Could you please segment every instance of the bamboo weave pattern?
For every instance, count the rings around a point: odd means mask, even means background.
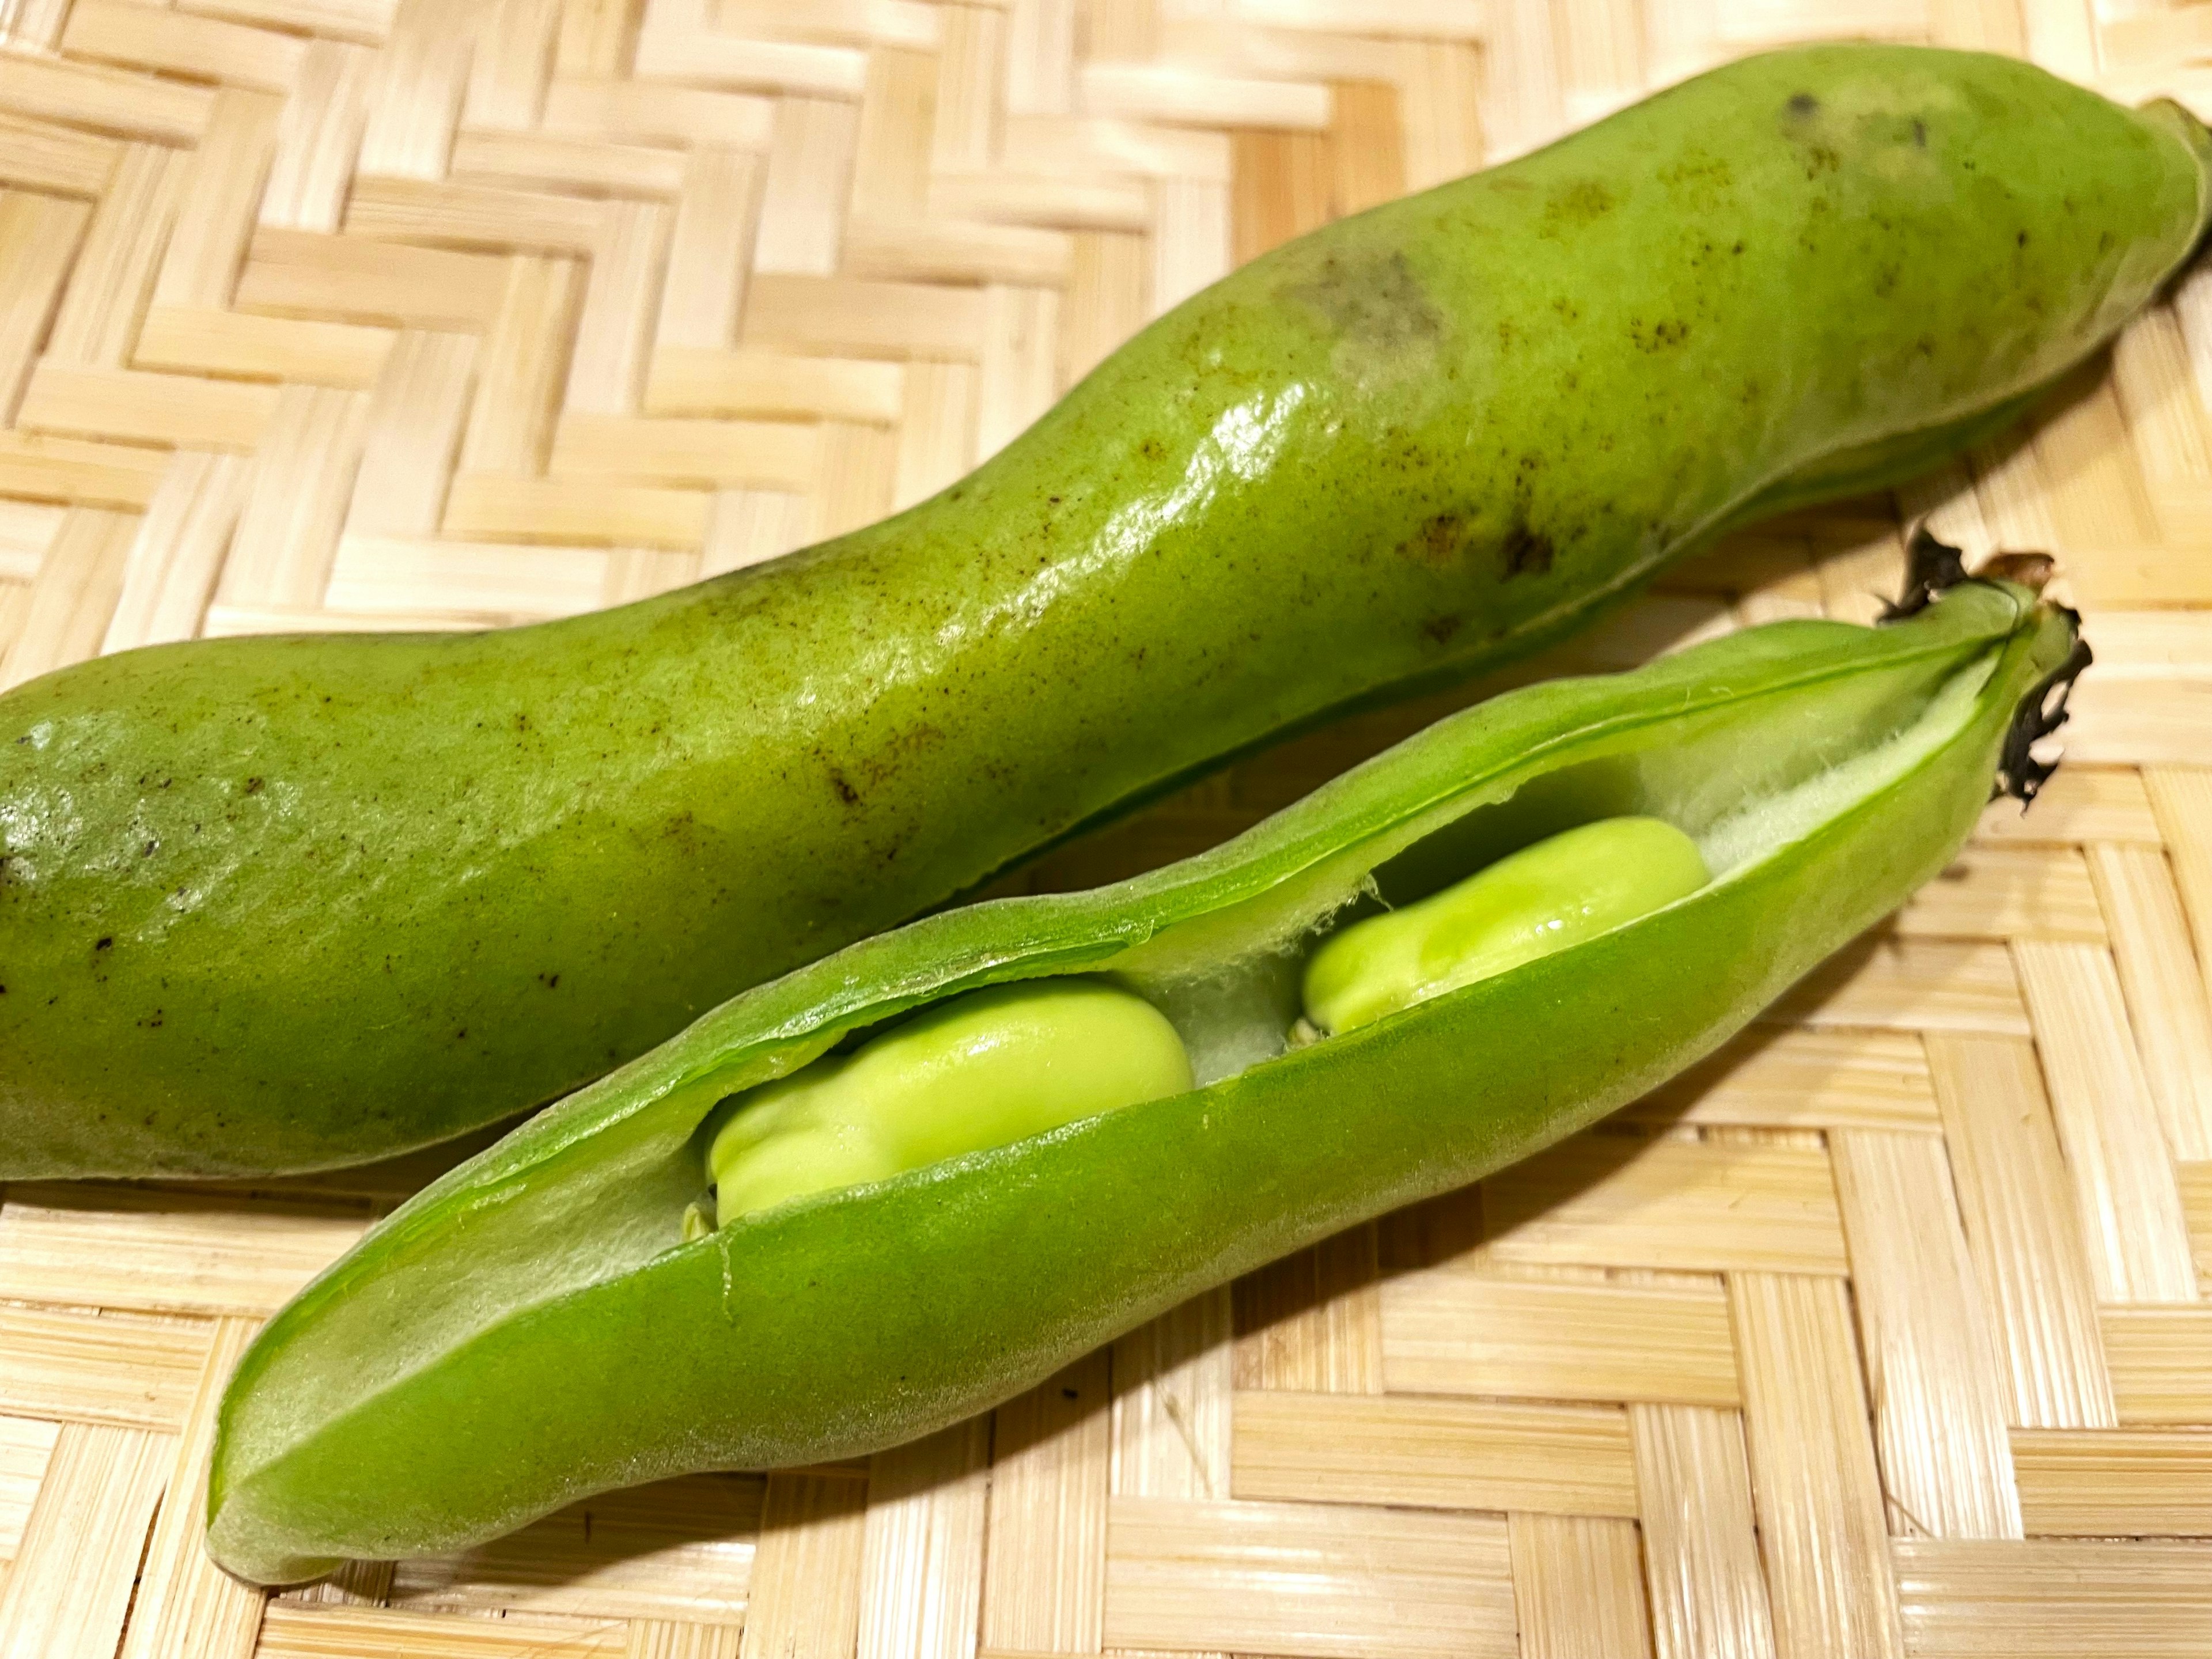
[[[1870,617],[1901,573],[1900,525],[1924,514],[1953,541],[2057,552],[2100,659],[2078,695],[2069,764],[2031,815],[1996,807],[1960,864],[1692,1079],[1484,1187],[1364,1227],[1182,1308],[987,1417],[860,1464],[691,1480],[607,1498],[457,1559],[373,1565],[269,1600],[216,1573],[198,1551],[196,1516],[219,1384],[258,1322],[434,1165],[426,1160],[249,1192],[19,1185],[0,1195],[0,1655],[137,1659],[897,1659],[1113,1653],[1388,1659],[1869,1659],[2212,1654],[2212,271],[2192,278],[2020,434],[1917,485],[1740,536],[1547,666],[1625,665],[1688,639],[1779,615]],[[2172,92],[2212,114],[2212,8],[2130,0],[0,0],[0,684],[149,641],[276,629],[474,626],[579,611],[762,559],[921,498],[1003,443],[1119,338],[1240,260],[1330,217],[1508,156],[1729,55],[1813,35],[1858,34],[2005,50],[2128,99]],[[1217,841],[1436,711],[1368,717],[1237,768],[1022,878],[1027,886],[1099,880]]]

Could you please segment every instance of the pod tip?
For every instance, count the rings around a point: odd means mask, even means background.
[[[2094,660],[2088,641],[2076,635],[2069,656],[2021,697],[2004,740],[1991,799],[2008,795],[2022,802],[2024,811],[2057,769],[2057,760],[2040,761],[2032,753],[2034,744],[2057,732],[2070,718],[2067,704],[2077,678]]]

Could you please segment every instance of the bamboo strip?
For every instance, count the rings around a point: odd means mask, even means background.
[[[1011,0],[1006,52],[1004,102],[1011,113],[1064,114],[1073,106],[1077,7],[1068,0]]]
[[[2114,1430],[2018,1430],[2013,1435],[2013,1449],[2026,1528],[2031,1535],[2212,1535],[2212,1438],[2186,1431]]]
[[[275,1600],[283,1605],[349,1607],[382,1607],[389,1598],[396,1564],[355,1559],[344,1563],[329,1575],[309,1584],[279,1592]]]
[[[945,217],[927,219],[889,216],[848,220],[841,258],[842,269],[856,276],[949,283],[1006,283],[1019,286],[1060,287],[1067,282],[1073,261],[1073,240],[1064,230]]]
[[[867,1480],[866,1473],[842,1470],[779,1471],[768,1475],[764,1510],[739,1650],[740,1659],[843,1659],[854,1652],[858,1635]]]
[[[307,45],[278,130],[276,149],[258,212],[258,224],[270,228],[334,234],[339,226],[354,163],[368,122],[375,61],[368,52],[337,40],[315,38]]]
[[[748,289],[739,344],[765,350],[870,358],[973,361],[979,356],[986,325],[983,296],[974,289],[839,277],[805,281],[763,271],[757,267]]]
[[[461,107],[460,130],[510,131],[535,125],[560,21],[559,0],[504,0],[481,25],[471,54],[469,75]]]
[[[2037,1030],[2055,1115],[2086,1230],[2089,1262],[2100,1298],[2112,1301],[2190,1301],[2197,1296],[2196,1277],[2168,1152],[2130,1030],[2117,973],[2106,951],[2087,945],[2020,941],[2013,947]]]
[[[191,9],[219,13],[266,27],[318,34],[369,45],[382,44],[392,33],[396,0],[195,0]]]
[[[647,27],[640,32],[634,70],[641,78],[705,82],[714,86],[807,97],[824,102],[857,100],[864,88],[865,57],[860,51],[803,43],[733,39],[703,27]]]
[[[842,215],[835,210],[850,188],[860,130],[858,109],[852,103],[825,98],[790,97],[778,103],[755,245],[754,269],[763,273],[829,276],[838,271]]]
[[[1057,394],[1056,357],[1060,299],[1050,289],[994,284],[986,289],[985,335],[978,375],[975,451],[978,459],[988,457],[1017,435],[1050,405]]]
[[[556,428],[548,473],[557,476],[703,488],[749,487],[799,491],[812,482],[819,465],[820,432],[815,425],[793,422],[653,419],[573,412],[563,415]]]
[[[1968,1252],[1943,1144],[1932,1138],[1847,1130],[1831,1136],[1830,1146],[1847,1239],[1887,1496],[1911,1530],[1943,1537],[2018,1537],[2021,1524],[2006,1435],[2004,1387],[1983,1292]]]
[[[2055,404],[2033,440],[2044,464],[2047,501],[2063,545],[2113,539],[2139,544],[2155,542],[2160,531],[2114,391],[2109,384],[2087,384],[2087,377],[2077,374],[2067,389],[2071,395]]]
[[[447,498],[442,529],[447,535],[466,539],[527,542],[625,544],[696,550],[704,544],[710,501],[704,491],[629,485],[556,477],[530,478],[464,471],[454,477]]]
[[[820,532],[831,537],[862,528],[883,517],[889,510],[896,474],[898,450],[895,438],[878,425],[840,422],[825,423],[813,493],[820,501]]]
[[[928,198],[939,67],[935,51],[887,48],[870,53],[866,88],[860,104],[849,196],[849,210],[856,217],[912,215]]]
[[[974,454],[978,374],[969,364],[915,363],[904,371],[907,417],[900,428],[892,503],[895,510],[916,503],[953,483],[968,470]]]
[[[216,589],[225,605],[312,606],[322,599],[328,582],[365,442],[370,401],[367,394],[304,385],[284,385],[277,393],[271,434],[257,456],[252,479]]]
[[[1516,1645],[1507,1523],[1499,1516],[1401,1513],[1382,1509],[1262,1504],[1206,1504],[1130,1496],[1114,1499],[1107,1582],[1105,1642],[1114,1649],[1205,1648],[1225,1651],[1310,1656],[1314,1659],[1513,1659]]]
[[[568,410],[614,415],[634,414],[639,409],[650,364],[655,307],[663,280],[674,214],[667,206],[653,203],[616,201],[605,210],[579,319],[565,398]]]
[[[741,1628],[729,1626],[707,1626],[662,1620],[636,1620],[629,1626],[623,1659],[738,1659]]]
[[[1472,45],[1461,41],[1408,40],[1401,45],[1399,76],[1404,128],[1405,185],[1408,190],[1419,191],[1474,170],[1485,164],[1481,77],[1482,56]]]
[[[2109,1306],[2100,1310],[2100,1321],[2119,1425],[2129,1427],[2200,1425],[2212,1419],[2212,1307],[2155,1305]]]
[[[1152,264],[1144,239],[1138,235],[1098,232],[1076,234],[1059,335],[1058,380],[1063,389],[1072,386],[1153,313],[1149,293]]]
[[[12,1561],[21,1550],[24,1531],[52,1459],[60,1426],[52,1421],[0,1415],[0,1560]],[[0,1580],[0,1592],[4,1592],[4,1580]]]
[[[178,210],[176,226],[161,260],[154,290],[154,305],[165,307],[214,308],[227,305],[256,224],[258,207],[276,150],[283,100],[276,95],[226,86],[216,91],[210,108],[206,133],[195,152]]]
[[[692,87],[607,78],[609,72],[555,79],[547,88],[543,118],[544,130],[561,136],[674,147],[713,145],[757,152],[766,150],[772,141],[775,105],[772,99]],[[618,17],[633,0],[613,0],[605,9]]]
[[[625,1626],[611,1620],[520,1617],[492,1620],[471,1618],[433,1618],[373,1608],[289,1604],[276,1601],[266,1611],[256,1659],[623,1659],[629,1646]]]
[[[2154,605],[2201,605],[2212,602],[2212,577],[2194,551],[2151,547],[2109,549],[2093,560],[2074,559],[2069,564],[2069,583],[2081,601],[2094,608]],[[2079,760],[2091,757],[2069,741],[2069,750]],[[2108,763],[2119,757],[2103,757]],[[2183,757],[2185,763],[2197,757]]]
[[[1994,548],[1997,542],[1983,520],[1970,469],[1962,460],[1951,460],[1922,478],[1899,486],[1897,503],[1905,521],[1924,520],[1928,527],[1942,540],[1968,549]]]
[[[1837,1280],[1759,1273],[1731,1274],[1728,1288],[1745,1394],[1744,1423],[1759,1533],[1766,1562],[1777,1650],[1787,1659],[1902,1659],[1903,1644],[1893,1583],[1889,1571],[1882,1485],[1867,1428],[1868,1413],[1844,1285]]]
[[[464,473],[532,476],[542,471],[550,447],[569,364],[564,346],[574,331],[584,290],[578,267],[574,261],[518,257],[505,262],[493,323],[478,358],[477,381],[461,452],[460,468]]]
[[[2021,937],[2107,943],[2106,918],[2099,907],[2099,889],[2092,885],[2089,869],[2080,854],[2063,850],[1971,848],[1958,861],[1915,893],[1890,924],[1899,935],[2003,940]]]
[[[361,457],[343,524],[343,534],[431,535],[442,516],[447,486],[460,445],[478,343],[472,336],[410,331],[397,334],[362,421]]]
[[[532,190],[548,190],[590,196],[675,198],[685,188],[687,158],[684,152],[647,145],[596,142],[578,137],[534,131],[487,131],[464,125],[456,137],[450,167],[453,179]],[[526,128],[536,128],[535,116],[522,124]]]
[[[650,368],[643,409],[647,415],[835,419],[885,425],[900,424],[907,411],[906,389],[913,374],[931,365],[918,364],[910,369],[886,362],[786,355],[774,352],[665,346],[657,350]],[[902,427],[902,435],[933,441],[944,435],[927,427],[929,404],[920,404]],[[957,423],[954,436],[965,445],[965,421]]]
[[[1967,1245],[1996,1316],[1996,1333],[2005,1352],[2008,1422],[2016,1427],[2102,1427],[2117,1421],[2095,1320],[2094,1295],[2075,1204],[2033,1049],[2028,1043],[2002,1038],[1930,1036],[1928,1053],[1954,1174]]]
[[[262,1201],[249,1206],[223,1198],[92,1185],[46,1186],[26,1183],[10,1186],[0,1210],[0,1297],[163,1312],[264,1316],[361,1237],[365,1214]]]
[[[0,491],[36,501],[64,501],[79,507],[111,507],[127,510],[142,509],[149,502],[169,458],[161,452],[125,445],[85,441],[10,431],[0,433]]]
[[[2166,489],[2212,478],[2212,436],[2193,386],[2188,343],[2171,304],[2152,307],[2123,331],[2113,349],[2113,384],[2132,444],[2142,464],[2157,518],[2169,534],[2174,528],[2160,509]]]
[[[932,92],[930,171],[939,175],[988,167],[1000,156],[998,136],[1002,117],[999,92],[1005,81],[1006,19],[996,9],[953,6],[945,9],[940,49],[936,55],[937,79]]]
[[[1108,1353],[1102,1350],[1084,1358],[1045,1382],[997,1409],[982,1583],[981,1638],[981,1648],[1067,1654],[1099,1653],[1106,1595],[1110,1435]]]
[[[1939,1131],[1941,1127],[1923,1042],[1917,1034],[1854,1030],[1835,1031],[1761,1026],[1747,1031],[1712,1056],[1626,1110],[1624,1120],[1654,1129],[1672,1124],[1756,1126],[1782,1128]]]
[[[2092,846],[2088,860],[2101,902],[2113,922],[2113,952],[2142,1060],[2171,1157],[2183,1161],[2212,1158],[2212,1001],[2193,954],[2178,891],[2165,857],[2158,849],[2138,846]]]
[[[2093,1653],[2103,1659],[2195,1659],[2203,1652],[2203,1632],[2212,1616],[2212,1548],[2179,1543],[2012,1542],[1899,1540],[1894,1549],[1910,1651],[1918,1659],[2078,1659]]]
[[[444,175],[467,81],[474,21],[467,11],[428,0],[398,0],[362,137],[358,172],[434,180]]]
[[[733,346],[754,254],[765,172],[757,156],[742,149],[711,148],[692,150],[685,162],[677,212],[672,226],[667,269],[656,322],[655,379],[665,355],[676,349],[718,353]]]
[[[1626,1410],[1636,1467],[1655,1650],[1659,1659],[1772,1659],[1777,1652],[1766,1584],[1760,1569],[1741,1417],[1736,1413],[1692,1406],[1631,1404]]]
[[[341,607],[342,601],[326,595],[326,608],[313,612],[211,605],[203,620],[202,635],[211,638],[307,632],[462,631],[487,625],[483,618],[424,611],[393,610],[381,613],[354,614]],[[334,579],[332,592],[337,593],[339,583]],[[339,575],[343,574],[343,546]]]
[[[1400,1276],[1383,1282],[1381,1310],[1384,1386],[1391,1391],[1600,1401],[1636,1400],[1726,1407],[1739,1405],[1741,1395],[1725,1296],[1717,1282],[1684,1287],[1527,1282],[1492,1278],[1447,1267]]]
[[[176,1450],[176,1436],[136,1428],[72,1423],[61,1426],[0,1599],[0,1651],[13,1659],[70,1659],[75,1655],[114,1652],[123,1629],[141,1553]]]
[[[602,606],[618,605],[665,592],[699,579],[701,556],[690,552],[641,548],[618,548],[609,550],[599,602]]]
[[[1877,623],[1889,598],[1902,590],[1905,566],[1903,543],[1895,523],[1886,519],[1863,526],[1828,550],[1819,565],[1826,614],[1832,618],[1867,625]],[[1842,528],[1841,525],[1830,528],[1831,536]]]
[[[988,1480],[990,1419],[977,1416],[925,1439],[875,1455],[870,1461],[860,1584],[857,1659],[974,1659],[978,1638]]]
[[[817,507],[811,497],[787,491],[719,491],[710,518],[707,541],[701,553],[701,575],[710,576],[781,556],[817,539]]]
[[[1240,1498],[1333,1504],[1382,1503],[1395,1506],[1634,1516],[1638,1513],[1635,1474],[1626,1422],[1618,1408],[1272,1391],[1239,1392],[1232,1443],[1232,1494]]]
[[[343,228],[347,234],[370,240],[424,242],[471,248],[590,257],[599,244],[605,215],[599,204],[578,197],[476,183],[366,174],[357,177],[348,198]]]
[[[2147,768],[2142,775],[2159,825],[2166,841],[2175,882],[2188,916],[2200,964],[2212,963],[2212,768]]]
[[[0,112],[0,180],[24,189],[92,198],[112,186],[114,172],[125,147],[112,140],[68,126],[28,119]]]
[[[1228,1497],[1231,1488],[1231,1401],[1235,1381],[1233,1320],[1231,1291],[1225,1286],[1202,1294],[1114,1343],[1110,1486],[1113,1493],[1211,1501]]]
[[[605,548],[530,546],[397,537],[343,537],[324,599],[333,618],[356,612],[366,619],[361,627],[396,628],[441,620],[447,626],[541,619],[582,612],[603,602],[612,554]],[[299,626],[299,611],[238,609],[218,605],[210,609],[208,631],[283,631]],[[267,617],[270,628],[260,630],[251,620]]]
[[[128,138],[185,146],[198,143],[207,125],[214,95],[206,88],[96,65],[10,52],[0,57],[0,105],[19,116],[51,119]]]
[[[1151,221],[1151,195],[1140,179],[1120,178],[1086,180],[993,170],[975,173],[939,173],[928,181],[927,200],[930,215],[951,220],[1058,230],[1141,233]]]
[[[252,1319],[224,1318],[198,1334],[204,1353],[166,1484],[167,1497],[161,1504],[137,1581],[118,1659],[252,1659],[262,1620],[264,1597],[259,1591],[225,1574],[209,1559],[202,1546],[210,1455],[214,1446],[222,1391],[259,1322]]]
[[[0,1305],[0,1412],[16,1418],[36,1417],[174,1432],[183,1427],[208,1350],[209,1332],[197,1323],[149,1325],[50,1308]]]
[[[1978,1032],[2023,1036],[2032,1034],[2027,1009],[2021,1002],[2013,964],[2002,946],[1992,944],[1875,937],[1844,951],[1782,996],[1761,1019],[1768,1023],[1791,1022],[1817,1026],[1872,1026],[1931,1031]]]
[[[1231,266],[1231,216],[1227,187],[1207,179],[1181,178],[1163,179],[1156,185],[1150,298],[1154,315],[1164,311],[1224,276]]]
[[[1180,179],[1219,185],[1230,185],[1233,173],[1232,145],[1226,132],[1131,121],[1028,115],[1008,110],[1003,117],[1001,146],[1005,153],[1020,155],[1031,171],[1054,178],[1076,178],[1104,171],[1153,180]]]
[[[478,331],[489,325],[500,313],[506,291],[508,261],[494,256],[393,244],[264,225],[253,234],[234,294],[234,303],[244,309],[436,331]],[[541,352],[546,340],[565,337],[566,330],[540,330],[531,341]]]
[[[1638,1531],[1633,1521],[1606,1517],[1514,1513],[1509,1518],[1520,1659],[1650,1659],[1652,1650],[1650,1620],[1643,1588]]]
[[[132,360],[138,367],[222,377],[291,381],[347,389],[366,389],[376,384],[396,337],[390,329],[306,319],[258,316],[210,307],[159,306],[149,312],[140,329]]]
[[[1654,1267],[1699,1273],[1739,1268],[1842,1273],[1846,1267],[1841,1224],[1826,1156],[1814,1149],[1646,1142],[1610,1133],[1585,1133],[1483,1183],[1493,1253],[1501,1260]]]
[[[470,1615],[459,1622],[556,1617],[591,1620],[652,1619],[709,1625],[740,1623],[745,1611],[763,1522],[763,1486],[759,1475],[697,1475],[599,1495],[507,1535],[455,1555],[401,1561],[389,1566],[386,1599],[426,1630],[441,1622],[431,1615]]]
[[[94,654],[117,605],[138,521],[133,515],[77,507],[67,514],[32,586],[20,634],[0,663],[0,690]]]
[[[1310,1249],[1276,1261],[1237,1282],[1232,1292],[1238,1336],[1235,1363],[1236,1384],[1240,1389],[1376,1393],[1383,1388],[1376,1231],[1371,1225],[1348,1230]]]
[[[2212,677],[2181,672],[2166,675],[2087,679],[2069,705],[2069,752],[2087,762],[2154,766],[2200,764],[2205,757],[2204,732],[2212,726]]]
[[[0,501],[0,578],[22,582],[33,580],[63,524],[65,510],[58,506],[15,501]]]
[[[276,414],[280,392],[268,386],[187,376],[64,365],[48,356],[34,369],[17,413],[23,428],[118,438],[129,442],[169,447],[183,445],[250,451],[259,446]]]
[[[0,191],[0,422],[12,422],[38,349],[45,338],[91,216],[84,204],[17,190]]]

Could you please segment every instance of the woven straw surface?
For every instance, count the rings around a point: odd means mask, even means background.
[[[1384,1220],[1192,1304],[987,1418],[860,1465],[698,1478],[603,1499],[460,1559],[368,1566],[268,1601],[207,1565],[194,1520],[219,1385],[258,1322],[422,1176],[426,1163],[249,1193],[16,1186],[0,1206],[0,1655],[717,1659],[1139,1652],[1589,1659],[2212,1654],[2212,275],[2186,284],[2019,435],[1904,492],[1773,525],[1708,556],[1564,660],[1623,665],[1680,641],[1781,614],[1867,617],[1900,571],[1899,523],[1923,513],[1965,545],[2057,550],[2101,658],[2080,694],[2069,767],[2032,815],[1996,809],[1961,863],[1694,1079],[1483,1188]],[[143,641],[282,627],[463,626],[578,611],[763,558],[919,498],[1004,441],[1118,338],[1244,257],[1337,214],[1508,155],[1727,55],[1821,32],[1993,46],[2125,95],[2212,90],[2212,9],[2064,0],[0,0],[0,683]],[[1418,720],[1401,710],[1242,766],[1024,879],[1085,882],[1210,842]]]

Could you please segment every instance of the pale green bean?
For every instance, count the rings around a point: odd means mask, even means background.
[[[726,1103],[723,1121],[711,1128],[708,1158],[719,1224],[810,1194],[878,1180],[966,1152],[1001,1146],[1089,1115],[1185,1091],[1194,1084],[1190,1064],[1173,1025],[1142,998],[1095,980],[1052,979],[996,987],[951,999],[845,1055],[826,1058]]]
[[[1629,817],[1597,821],[1540,841],[1420,901],[1345,927],[1325,942],[1306,966],[1303,1000],[1308,1021],[1322,1033],[1345,1031],[1607,932],[1694,892],[1711,878],[1695,843],[1676,827],[1655,818]]]

